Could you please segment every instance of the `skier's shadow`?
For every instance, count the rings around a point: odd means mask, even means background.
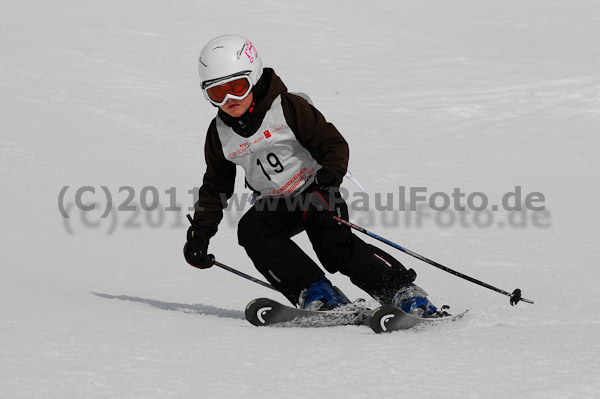
[[[196,304],[188,304],[174,303],[123,295],[114,295],[92,292],[92,294],[102,298],[136,302],[143,303],[162,310],[181,311],[191,313],[206,315],[210,315],[227,318],[241,319],[245,319],[244,311],[226,309],[215,307],[210,305]]]

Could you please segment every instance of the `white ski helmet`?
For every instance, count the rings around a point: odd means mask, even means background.
[[[249,40],[242,36],[235,34],[227,34],[215,38],[205,45],[200,54],[198,66],[202,89],[204,96],[207,100],[211,101],[206,91],[208,86],[213,86],[218,82],[223,82],[230,81],[240,76],[246,76],[252,86],[255,86],[262,74],[263,67],[261,59],[255,47]]]

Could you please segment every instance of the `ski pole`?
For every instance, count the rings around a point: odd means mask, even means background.
[[[521,290],[517,288],[511,293],[498,288],[469,276],[463,274],[447,267],[416,253],[393,242],[375,234],[359,226],[333,215],[334,220],[384,243],[420,260],[449,273],[481,286],[510,297],[510,304],[514,306],[520,301],[534,304],[534,301],[521,297]]]
[[[224,264],[215,260],[214,256],[211,254],[207,255],[212,259],[214,265],[215,265],[234,274],[244,278],[258,284],[271,289],[279,292],[275,287],[270,284],[263,281],[255,278],[238,270]]]

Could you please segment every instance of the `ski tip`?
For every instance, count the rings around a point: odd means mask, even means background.
[[[423,318],[403,312],[403,311],[391,305],[384,305],[374,310],[371,314],[369,320],[369,325],[374,332],[378,334],[385,333],[389,333],[394,331],[410,329],[420,324],[429,325],[445,322],[457,321],[466,315],[468,310],[458,314],[440,317],[428,317]]]
[[[378,308],[371,312],[369,319],[369,324],[371,328],[375,333],[379,334],[384,333],[388,333],[392,331],[388,325],[392,319],[397,316],[398,309],[391,305],[385,305]]]
[[[258,298],[251,301],[246,307],[245,312],[245,316],[248,322],[255,326],[264,326],[269,324],[268,320],[265,317],[266,313],[272,310],[274,305],[274,301],[268,298]]]

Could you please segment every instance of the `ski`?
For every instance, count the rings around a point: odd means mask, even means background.
[[[372,330],[376,333],[388,333],[394,331],[409,329],[419,325],[431,325],[446,322],[455,321],[460,319],[469,311],[467,310],[456,315],[446,316],[441,317],[423,318],[406,313],[400,309],[390,305],[384,305],[372,311],[369,320],[369,324]]]
[[[259,298],[250,302],[245,309],[245,316],[248,321],[255,326],[301,327],[325,327],[349,325],[364,325],[368,324],[368,317],[371,309],[364,308],[351,304],[342,309],[338,309],[326,311],[313,311],[300,309],[285,305],[268,298]]]

